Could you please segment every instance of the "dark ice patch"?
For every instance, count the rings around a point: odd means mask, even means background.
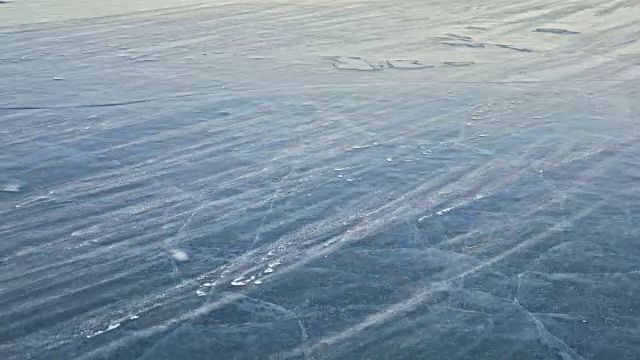
[[[418,69],[433,68],[433,65],[424,64],[417,60],[408,60],[404,59],[372,61],[358,57],[352,56],[337,56],[333,57],[327,57],[333,64],[335,68],[343,70],[366,71],[379,71],[389,69]]]
[[[424,64],[417,60],[388,60],[387,62],[391,68],[398,69],[417,69],[432,68],[435,66],[431,65]]]
[[[449,62],[444,62],[444,65],[451,66],[469,66],[474,64],[474,62],[455,62],[447,61]]]
[[[457,40],[466,41],[472,41],[472,38],[468,36],[454,34],[448,33],[445,35],[451,38],[453,38]]]
[[[512,46],[513,45],[496,44],[495,46],[502,48],[516,51],[521,52],[525,52],[527,53],[532,52],[534,51],[528,48],[520,48]]]
[[[344,70],[365,71],[373,71],[376,69],[365,60],[359,57],[355,56],[337,56],[327,58],[332,62],[334,67],[338,69]]]
[[[445,45],[456,47],[460,47],[479,48],[484,48],[485,46],[485,44],[477,43],[465,43],[447,42],[443,42],[444,46]]]
[[[558,28],[538,28],[532,31],[534,32],[547,33],[559,34],[564,35],[579,34],[579,32],[564,29]]]

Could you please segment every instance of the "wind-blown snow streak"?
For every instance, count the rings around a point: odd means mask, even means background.
[[[415,1],[346,1],[245,2],[172,6],[150,4],[145,12],[103,8],[90,20],[79,6],[73,20],[32,23],[0,23],[0,322],[0,357],[4,359],[169,359],[178,357],[315,358],[513,358],[611,359],[637,357],[635,308],[626,300],[639,298],[637,229],[640,212],[638,138],[640,67],[640,5],[631,0]],[[15,20],[24,5],[8,1],[1,5]]]

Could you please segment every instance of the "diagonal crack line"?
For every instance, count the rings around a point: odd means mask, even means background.
[[[523,311],[529,315],[536,326],[537,335],[548,348],[558,351],[559,355],[565,360],[586,360],[580,354],[569,346],[566,342],[550,332],[546,327],[536,316],[521,305],[518,301],[514,300],[514,303]]]
[[[264,216],[263,216],[260,224],[257,229],[251,248],[255,249],[256,245],[261,241],[261,237],[262,229],[266,221],[270,214],[272,214],[273,210],[274,203],[278,197],[283,183],[286,178],[292,173],[290,171],[280,179],[276,185],[274,190],[268,202],[268,208],[265,212]]]
[[[436,81],[414,82],[378,82],[364,83],[342,84],[331,84],[300,86],[287,86],[268,88],[245,89],[231,90],[230,88],[230,93],[248,93],[257,92],[302,90],[307,89],[368,87],[371,86],[414,86],[429,85],[452,84],[494,84],[498,85],[515,84],[553,84],[557,83],[561,84],[590,83],[628,83],[630,80],[622,79],[585,79],[583,80],[535,80],[529,81],[525,80],[519,81]],[[218,95],[220,92],[198,92],[172,96],[142,99],[118,102],[105,103],[68,105],[32,106],[27,105],[19,106],[0,106],[0,110],[45,110],[87,108],[113,107],[160,101],[194,97]]]
[[[290,317],[296,321],[300,332],[302,341],[303,347],[302,351],[306,360],[316,360],[311,353],[311,350],[308,341],[309,338],[307,330],[303,323],[297,314],[293,311],[285,308],[277,304],[242,294],[237,294],[242,298],[250,300],[274,309]]]
[[[71,105],[61,105],[39,106],[1,106],[0,110],[44,110],[67,109],[94,108],[123,106],[139,104],[167,100],[171,100],[199,96],[210,95],[205,93],[186,93],[188,94],[175,95],[171,96],[150,98],[116,102],[106,103],[83,104]]]
[[[524,279],[524,278],[528,272],[528,270],[517,275],[518,279],[519,279],[516,291],[515,292],[513,300],[516,304],[520,305],[518,298],[520,290],[522,286]]]
[[[538,318],[535,314],[526,309],[519,301],[518,297],[527,274],[533,271],[530,269],[525,271],[524,271],[517,275],[518,279],[519,279],[517,288],[514,294],[513,303],[523,311],[527,313],[531,318],[535,325],[538,336],[548,348],[556,350],[563,360],[586,360],[574,350],[563,340],[551,333]]]

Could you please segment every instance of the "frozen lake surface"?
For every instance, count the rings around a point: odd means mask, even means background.
[[[195,1],[1,1],[0,5],[0,359],[182,359],[520,359],[639,359],[640,351],[640,7],[638,0],[448,0],[236,1],[199,3]]]

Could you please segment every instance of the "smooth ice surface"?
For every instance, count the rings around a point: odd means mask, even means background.
[[[445,0],[241,1],[14,1],[0,2],[0,359],[430,359],[563,359],[640,359],[640,126],[640,4],[634,0]]]

